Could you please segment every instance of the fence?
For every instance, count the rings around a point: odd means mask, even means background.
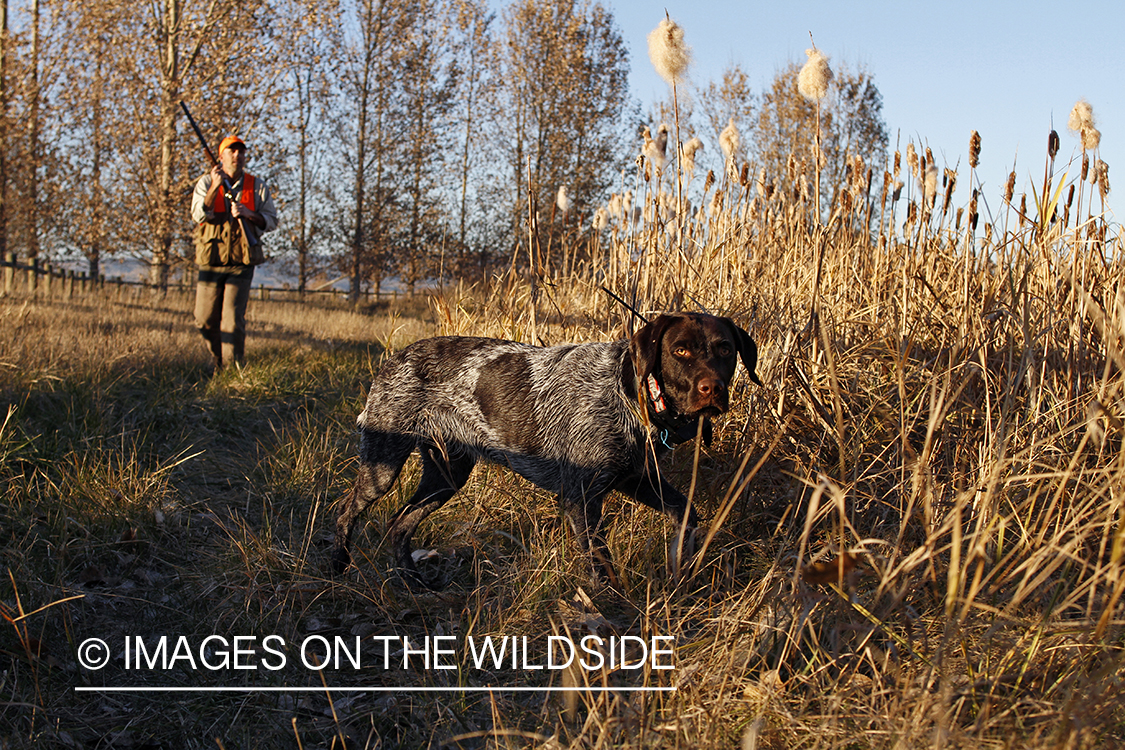
[[[35,258],[20,264],[16,253],[9,253],[0,260],[3,275],[3,295],[28,294],[34,296],[60,296],[65,299],[96,293],[115,295],[119,298],[127,296],[139,296],[146,291],[179,292],[184,293],[193,292],[195,284],[191,274],[183,274],[164,285],[162,290],[148,280],[128,280],[119,276],[107,279],[104,273],[92,278],[88,273],[59,268]],[[342,305],[350,304],[349,292],[337,289],[298,290],[282,287],[273,287],[260,284],[252,288],[256,299],[301,302],[315,300]],[[378,292],[366,291],[360,294],[359,304],[369,304],[375,301],[398,302],[399,292],[395,290]]]

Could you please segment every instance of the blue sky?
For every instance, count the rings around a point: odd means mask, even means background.
[[[655,73],[648,58],[646,36],[667,13],[683,27],[695,60],[688,75],[698,84],[719,78],[725,65],[737,61],[749,75],[756,91],[762,91],[787,61],[805,62],[810,32],[833,64],[863,65],[871,72],[884,100],[884,116],[891,134],[891,150],[899,137],[903,151],[909,138],[930,146],[940,166],[961,164],[955,205],[967,204],[968,144],[972,129],[982,137],[980,177],[990,207],[997,209],[1009,171],[1017,169],[1017,195],[1030,181],[1042,182],[1048,133],[1053,125],[1062,139],[1055,172],[1067,171],[1070,157],[1080,153],[1077,137],[1065,130],[1070,110],[1080,97],[1090,101],[1102,136],[1100,155],[1110,165],[1111,202],[1125,186],[1125,46],[1125,3],[1082,0],[1064,3],[949,0],[926,3],[903,0],[896,2],[749,2],[745,0],[668,0],[662,4],[632,0],[603,0],[612,10],[632,55],[631,89],[644,105],[667,95],[668,85]]]

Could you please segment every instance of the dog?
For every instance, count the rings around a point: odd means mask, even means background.
[[[710,418],[728,410],[730,385],[739,358],[756,385],[757,344],[729,318],[692,313],[661,314],[627,339],[614,342],[542,347],[488,338],[442,337],[419,340],[388,359],[374,380],[356,424],[360,435],[358,476],[337,517],[332,563],[335,573],[343,572],[351,562],[349,548],[354,529],[366,509],[388,492],[414,449],[421,453],[422,475],[415,493],[388,523],[388,534],[398,566],[417,582],[421,580],[412,557],[411,538],[420,522],[443,505],[464,485],[478,460],[485,459],[506,467],[559,497],[566,518],[584,550],[592,555],[604,578],[614,585],[617,580],[603,533],[602,506],[605,495],[614,489],[667,514],[693,531],[700,520],[685,496],[661,476],[656,461],[679,443],[696,436],[698,428],[710,442]]]

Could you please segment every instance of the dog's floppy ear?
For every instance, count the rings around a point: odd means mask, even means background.
[[[662,314],[654,320],[646,324],[632,336],[629,347],[635,373],[639,381],[643,382],[656,370],[660,357],[661,341],[668,328],[677,318],[672,315]]]
[[[723,318],[732,331],[740,358],[752,382],[758,385],[762,384],[755,371],[758,357],[756,344],[745,330],[736,325],[731,319]]]

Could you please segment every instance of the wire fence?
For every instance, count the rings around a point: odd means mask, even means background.
[[[193,293],[195,289],[195,277],[193,273],[184,273],[170,279],[162,286],[147,280],[133,280],[118,276],[107,278],[103,273],[93,277],[88,273],[62,268],[35,258],[21,262],[16,253],[8,253],[0,259],[2,275],[1,293],[5,296],[38,296],[67,299],[96,294],[120,298],[138,298],[146,294]],[[348,291],[335,288],[324,288],[300,290],[287,287],[269,286],[263,283],[253,286],[252,297],[263,300],[302,302],[316,302],[333,306],[364,305],[380,302],[397,303],[401,293],[397,290],[361,291],[357,299],[352,299]]]

